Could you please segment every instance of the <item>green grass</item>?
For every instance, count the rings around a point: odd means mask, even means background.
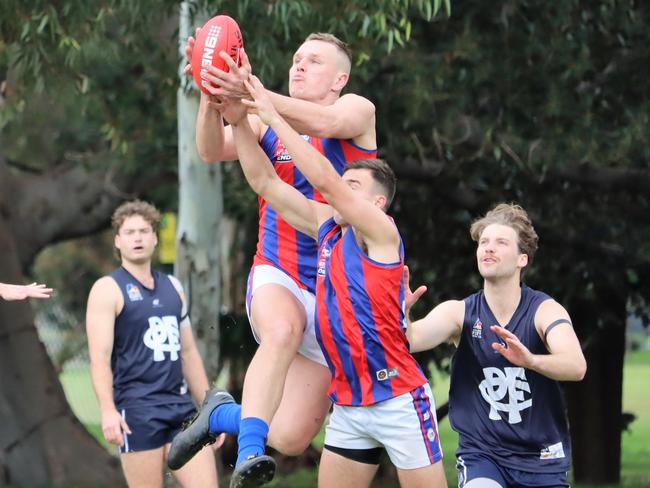
[[[628,432],[622,434],[622,450],[621,485],[626,488],[650,488],[650,394],[648,394],[648,379],[650,375],[650,351],[636,351],[626,354],[624,373],[623,396],[623,411],[637,415],[635,421],[631,424]],[[106,445],[101,432],[99,409],[93,392],[88,369],[70,369],[62,373],[61,380],[68,399],[75,413],[91,432],[102,444]],[[454,453],[458,442],[457,435],[451,428],[446,418],[439,423],[439,431],[444,453],[443,461],[449,486],[457,486]],[[278,476],[268,487],[273,488],[308,488],[316,486],[316,471],[303,469],[284,476]],[[442,405],[448,398],[448,378],[434,370],[432,374],[433,393],[438,405]],[[322,446],[324,434],[322,430],[313,443],[317,446]],[[395,484],[383,485],[378,482],[373,484],[373,488],[387,488]],[[575,488],[591,488],[590,485],[576,484]],[[614,485],[606,486],[601,485],[597,488],[614,488]]]
[[[623,411],[635,414],[636,418],[622,436],[622,462],[621,477],[627,487],[636,482],[640,486],[650,487],[650,395],[648,391],[650,372],[650,351],[635,351],[627,354],[625,360],[623,388]]]

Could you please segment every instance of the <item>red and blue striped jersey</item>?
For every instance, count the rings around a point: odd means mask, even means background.
[[[316,335],[332,374],[329,394],[332,401],[340,405],[362,406],[369,405],[401,395],[425,384],[427,380],[410,352],[405,333],[406,323],[404,310],[403,257],[403,245],[400,240],[400,261],[390,264],[376,262],[366,255],[357,244],[352,227],[343,234],[340,226],[330,219],[320,227],[318,238],[319,254],[316,289]]]
[[[299,286],[313,292],[315,288],[317,247],[313,238],[294,229],[261,197],[259,197],[259,228],[257,248],[253,265],[266,264],[279,268],[293,278]],[[268,128],[260,143],[273,165],[279,177],[285,182],[293,186],[308,198],[325,203],[324,198],[313,187],[295,165],[286,148],[272,129]],[[361,148],[348,140],[302,136],[322,154],[327,157],[340,175],[348,161],[359,159],[376,159],[376,149],[369,150]]]

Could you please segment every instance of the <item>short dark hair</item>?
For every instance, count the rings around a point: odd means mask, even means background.
[[[344,169],[344,173],[352,169],[366,169],[370,171],[374,180],[382,189],[387,199],[384,210],[388,209],[394,197],[396,190],[396,177],[394,172],[387,162],[381,159],[359,159],[349,162]]]

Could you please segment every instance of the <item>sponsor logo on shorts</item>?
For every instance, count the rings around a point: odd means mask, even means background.
[[[548,446],[540,451],[540,459],[544,460],[545,459],[555,459],[564,458],[565,456],[562,441],[553,445]]]
[[[388,369],[383,369],[376,372],[376,376],[379,381],[382,381],[399,376],[398,369],[396,368],[386,368]]]
[[[427,437],[431,442],[435,441],[436,437],[436,434],[434,429],[433,428],[429,428],[427,431]]]
[[[126,290],[127,296],[128,296],[130,301],[139,301],[143,300],[143,298],[140,290],[138,286],[132,283],[128,283],[126,286]]]
[[[477,339],[481,339],[482,337],[482,322],[478,319],[477,319],[472,328],[472,337]]]

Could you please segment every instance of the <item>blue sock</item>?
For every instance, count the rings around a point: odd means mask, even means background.
[[[250,455],[262,455],[265,451],[266,438],[268,434],[269,428],[268,424],[262,419],[255,417],[247,417],[241,419],[239,436],[238,437],[238,456],[236,466],[238,465]]]
[[[241,405],[234,403],[226,403],[220,405],[211,412],[209,419],[209,431],[212,433],[219,433],[238,434],[240,429],[241,413]]]

